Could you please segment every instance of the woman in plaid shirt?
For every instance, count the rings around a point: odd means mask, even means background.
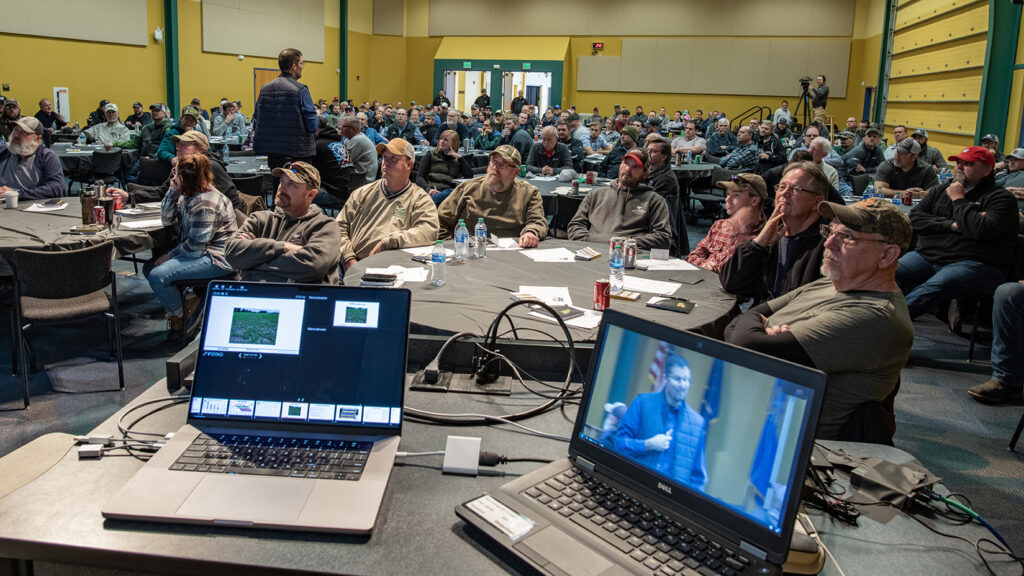
[[[209,159],[203,153],[179,157],[171,178],[170,187],[162,202],[161,219],[164,226],[178,226],[180,243],[171,251],[155,260],[148,277],[151,287],[167,313],[171,333],[183,331],[183,303],[178,289],[171,282],[184,279],[219,278],[232,270],[224,258],[224,245],[237,227],[236,217],[230,201],[214,187]]]

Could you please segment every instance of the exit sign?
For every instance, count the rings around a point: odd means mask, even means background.
[[[522,65],[522,69],[525,70],[531,70],[532,66],[532,63],[527,62],[523,62]]]
[[[463,64],[463,68],[466,69],[470,69],[472,68],[472,64],[471,61],[464,61]]]
[[[595,50],[603,50],[604,46],[604,42],[595,42],[593,43],[592,44],[592,49]]]

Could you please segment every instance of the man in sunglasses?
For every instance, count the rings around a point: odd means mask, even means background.
[[[838,439],[845,428],[857,430],[858,440],[875,441],[891,438],[892,407],[891,398],[913,343],[913,327],[904,297],[894,279],[900,256],[909,247],[912,231],[909,219],[886,199],[873,198],[848,205],[823,202],[816,211],[825,220],[817,232],[826,240],[821,270],[825,277],[755,307],[734,319],[726,329],[725,338],[729,342],[824,371],[828,374],[828,388],[817,432],[817,438]]]
[[[788,165],[776,190],[774,211],[755,238],[739,244],[732,258],[721,268],[720,277],[724,290],[745,300],[751,298],[758,304],[787,293],[820,277],[820,269],[824,248],[824,240],[818,233],[818,227],[826,221],[817,212],[818,205],[825,199],[829,189],[829,182],[821,168],[812,162],[796,162]]]
[[[940,303],[955,298],[980,298],[992,295],[997,287],[1006,280],[1006,274],[1012,266],[1017,235],[1018,217],[1017,201],[1012,194],[996,184],[993,173],[995,158],[989,149],[971,145],[948,159],[957,162],[953,180],[935,187],[911,210],[910,217],[918,237],[916,249],[901,258],[896,279],[906,297],[911,318],[934,311]]]
[[[340,232],[334,220],[321,212],[320,208],[312,203],[321,185],[320,174],[316,168],[304,162],[298,161],[273,170],[272,175],[280,179],[275,196],[275,209],[253,212],[225,244],[225,258],[234,269],[241,272],[243,280],[256,281],[338,284],[338,263],[340,256]]]

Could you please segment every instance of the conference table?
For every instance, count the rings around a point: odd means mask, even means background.
[[[72,250],[82,248],[109,240],[114,242],[116,256],[122,256],[148,250],[153,246],[154,240],[150,233],[162,230],[162,225],[143,228],[131,228],[123,224],[115,229],[109,228],[97,234],[72,234],[69,229],[83,223],[80,197],[67,197],[62,199],[67,207],[59,211],[35,212],[27,210],[33,205],[43,201],[20,201],[18,209],[0,209],[0,276],[9,276],[11,272],[9,265],[13,251],[18,248]],[[147,218],[160,219],[158,213]]]
[[[608,245],[547,238],[534,250],[503,250],[489,249],[484,259],[469,259],[463,264],[446,263],[446,284],[440,287],[431,285],[430,281],[406,282],[403,287],[412,290],[413,303],[411,319],[415,330],[424,333],[451,334],[459,332],[471,332],[482,336],[498,312],[511,302],[510,293],[519,292],[521,286],[567,288],[573,306],[589,310],[585,315],[594,325],[587,325],[585,320],[567,322],[574,341],[589,342],[596,338],[599,313],[592,310],[595,280],[609,277]],[[633,280],[641,284],[651,280],[676,284],[673,296],[687,299],[697,304],[689,314],[653,308],[645,305],[657,294],[645,292],[635,301],[611,299],[611,308],[659,323],[718,337],[737,310],[736,297],[722,290],[717,274],[698,268],[691,270],[625,270],[628,290]],[[383,251],[358,262],[344,275],[344,285],[359,285],[362,275],[369,269],[386,269],[392,266],[423,269],[429,266],[412,260],[411,254],[401,250]],[[540,331],[561,340],[565,338],[554,319],[533,315],[523,306],[510,312],[516,326]],[[534,262],[526,254],[538,250],[565,249],[572,253],[584,247],[591,247],[602,255],[592,261]],[[674,262],[677,266],[686,264],[676,259],[659,264]],[[454,248],[453,240],[446,240],[445,247]],[[638,264],[650,261],[638,255]]]
[[[230,574],[532,574],[533,570],[491,543],[482,534],[456,517],[454,507],[543,465],[518,461],[474,477],[442,475],[440,457],[413,458],[393,469],[372,536],[352,536],[105,520],[99,511],[143,464],[131,457],[110,455],[98,460],[79,460],[68,435],[49,435],[0,460],[0,533],[0,574],[31,575],[34,561],[191,576]],[[983,568],[971,545],[936,536],[906,516],[898,515],[885,524],[863,517],[859,527],[844,526],[812,512],[811,520],[847,574],[957,575],[982,573]],[[507,426],[449,427],[405,421],[399,450],[410,452],[443,450],[447,434],[481,437],[483,449],[496,451],[510,457],[558,458],[566,455],[566,443],[525,434]],[[502,414],[538,404],[541,400],[518,387],[511,397],[444,394],[408,391],[404,405],[432,411]],[[138,431],[160,434],[176,431],[185,422],[187,402],[154,412],[133,428]],[[567,405],[563,413],[557,409],[524,421],[527,426],[562,437],[570,433],[577,406]],[[908,453],[890,447],[851,443],[825,442],[830,449],[841,449],[855,457],[875,456],[900,464],[914,459]],[[168,396],[161,380],[88,434],[118,434],[117,421],[128,410]],[[942,530],[974,541],[988,533],[975,524],[962,526],[943,525]],[[133,413],[133,419],[163,405],[157,404]],[[826,576],[838,574],[831,562],[821,572]]]
[[[57,154],[60,160],[63,170],[66,174],[81,173],[86,173],[92,170],[92,156],[95,151],[103,151],[105,147],[101,144],[93,144],[81,146],[71,142],[55,142],[50,149]],[[132,166],[138,158],[138,149],[121,149],[122,153],[121,162],[121,168],[126,169]]]
[[[271,170],[267,164],[267,156],[261,156],[251,155],[249,156],[230,156],[226,166],[226,170],[230,176],[237,177],[252,176],[258,174],[270,174]]]

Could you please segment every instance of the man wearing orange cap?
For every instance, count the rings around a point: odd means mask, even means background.
[[[916,249],[901,258],[895,278],[906,298],[911,319],[934,310],[940,302],[955,298],[974,298],[991,296],[998,285],[1006,280],[1006,273],[1011,265],[1017,236],[1018,210],[1013,195],[995,183],[993,172],[995,158],[987,148],[972,145],[947,159],[957,162],[953,181],[932,188],[921,202],[911,210],[910,218],[918,239]]]

